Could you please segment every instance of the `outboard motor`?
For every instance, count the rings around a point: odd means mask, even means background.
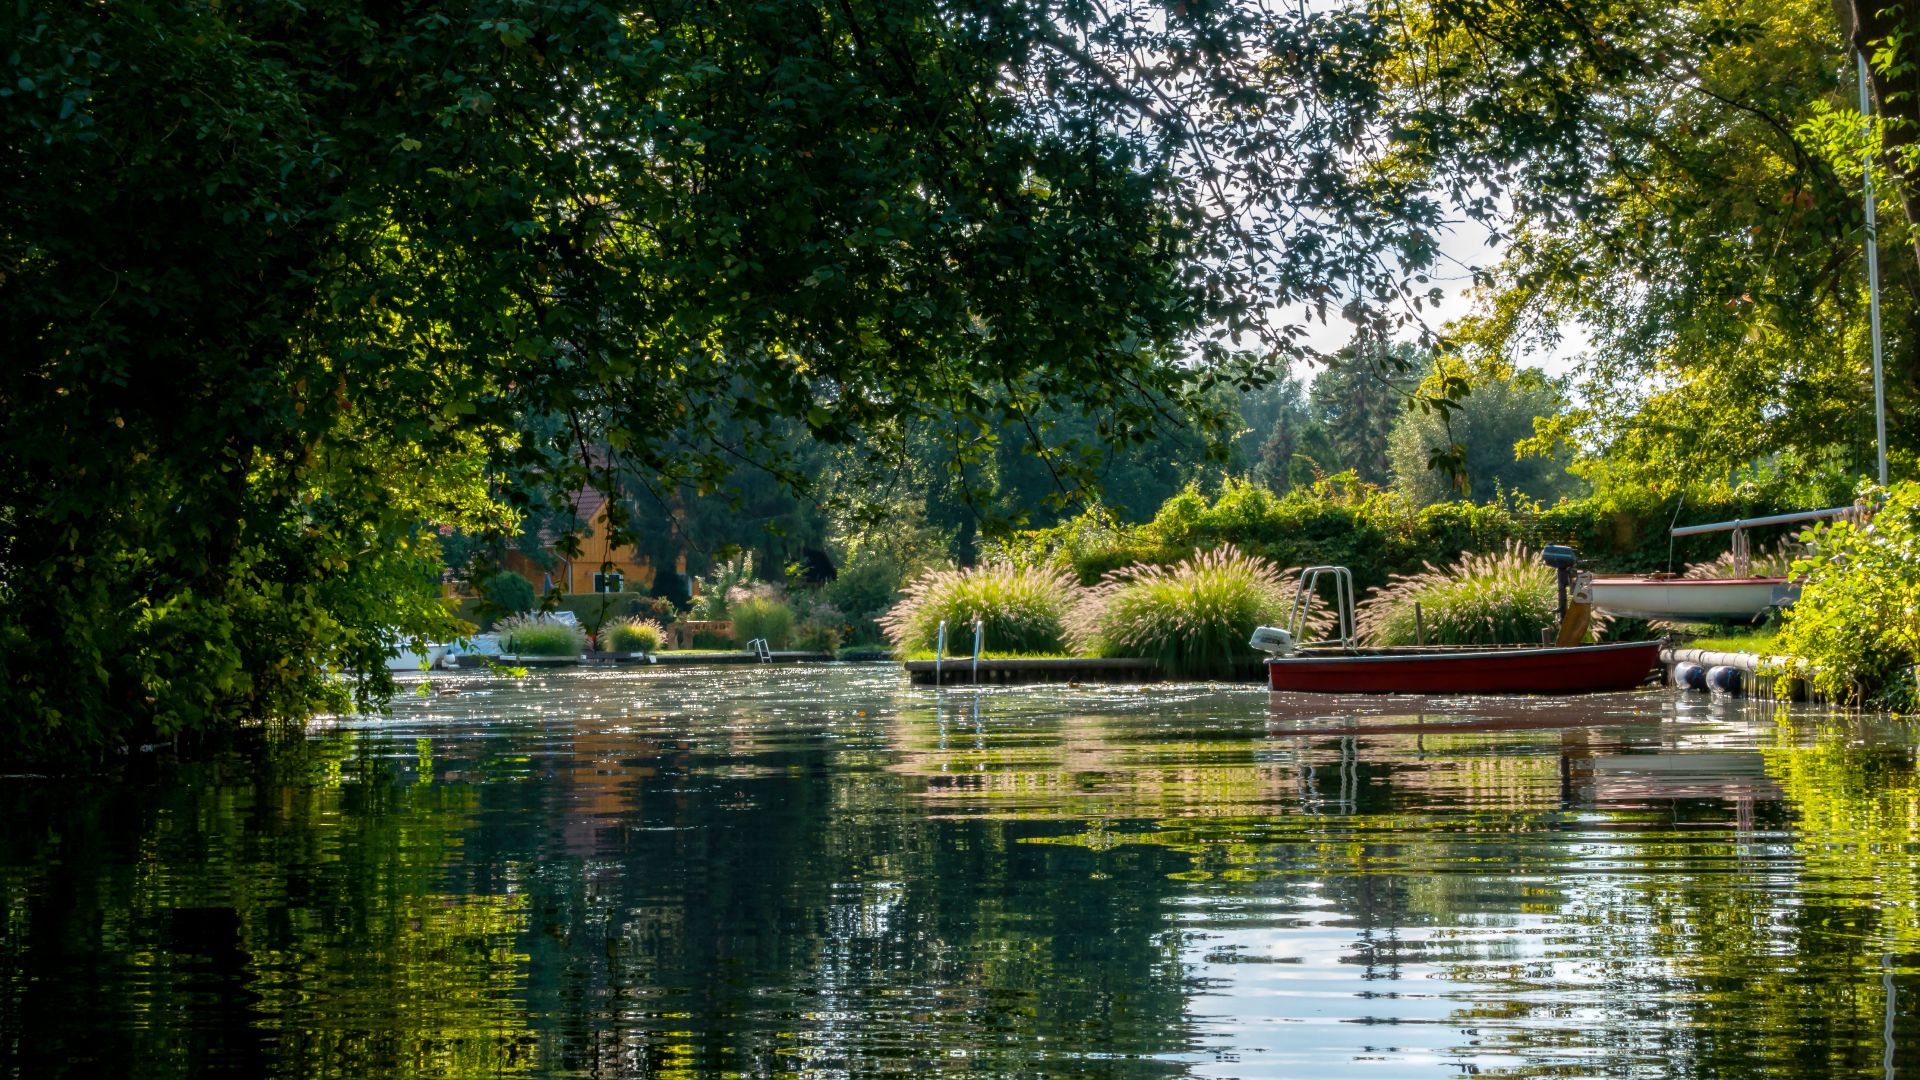
[[[1255,629],[1249,642],[1249,646],[1257,650],[1276,656],[1289,656],[1294,654],[1297,644],[1292,633],[1285,629],[1274,627],[1262,626]]]
[[[1577,554],[1572,547],[1565,545],[1548,545],[1542,549],[1542,560],[1546,565],[1555,569],[1557,578],[1558,592],[1558,615],[1564,621],[1568,608],[1569,592],[1577,561]]]

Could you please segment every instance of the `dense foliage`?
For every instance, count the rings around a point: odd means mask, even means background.
[[[1458,499],[1486,502],[1510,493],[1548,504],[1585,486],[1568,472],[1565,446],[1538,446],[1536,424],[1551,424],[1569,408],[1565,383],[1529,369],[1516,370],[1495,364],[1469,369],[1457,363],[1442,363],[1429,380],[1437,382],[1449,374],[1457,375],[1470,392],[1448,416],[1429,410],[1407,410],[1395,424],[1387,442],[1394,488],[1413,503],[1421,506]],[[1436,463],[1455,447],[1459,456],[1446,467],[1436,468]]]
[[[899,601],[879,622],[897,651],[910,652],[935,650],[941,625],[945,623],[947,652],[965,654],[972,650],[974,622],[982,623],[983,649],[995,653],[1059,653],[1065,650],[1068,638],[1065,621],[1080,592],[1070,577],[1056,570],[991,563],[969,569],[928,570],[912,581]]]
[[[1916,664],[1920,664],[1920,483],[1903,482],[1885,491],[1867,491],[1868,498],[1884,498],[1869,523],[1835,522],[1808,531],[1808,555],[1794,562],[1794,572],[1806,578],[1798,601],[1786,610],[1778,644],[1817,692],[1843,702],[1873,698],[1910,709],[1920,702]]]
[[[1724,534],[1669,540],[1668,525],[1751,517],[1799,507],[1795,478],[1783,477],[1768,483],[1704,489],[1665,500],[1649,491],[1619,490],[1545,506],[1521,499],[1479,505],[1456,501],[1419,508],[1393,492],[1338,477],[1280,496],[1248,482],[1226,479],[1212,498],[1195,486],[1168,501],[1147,526],[1125,527],[1095,509],[1054,528],[1016,534],[986,547],[992,557],[1066,569],[1089,585],[1109,571],[1136,563],[1167,565],[1227,543],[1282,566],[1333,564],[1351,567],[1361,588],[1385,584],[1391,575],[1418,573],[1428,563],[1445,565],[1465,551],[1493,551],[1514,540],[1535,548],[1548,543],[1570,543],[1595,569],[1613,572],[1675,571],[1725,550]]]
[[[1344,316],[1370,341],[1426,332],[1442,231],[1463,214],[1512,240],[1486,312],[1461,340],[1509,356],[1568,315],[1597,327],[1590,411],[1553,431],[1607,452],[1606,467],[1659,494],[1758,460],[1829,478],[1863,461],[1858,295],[1843,52],[1827,5],[1741,3],[1186,5],[661,0],[633,10],[589,0],[371,8],[354,0],[12,5],[0,20],[0,502],[0,754],[67,759],[252,721],[296,722],[351,690],[365,703],[392,689],[381,660],[401,644],[454,631],[434,593],[440,543],[513,536],[591,483],[650,499],[667,537],[700,525],[683,499],[759,468],[774,488],[811,489],[825,451],[917,467],[963,546],[977,522],[1018,523],[1040,490],[1073,497],[1139,444],[1301,360],[1304,322]],[[1904,5],[1867,12],[1894,181],[1913,175]],[[1375,477],[1385,396],[1330,407],[1361,478]],[[783,560],[823,541],[818,517],[748,493],[743,521],[796,532]],[[1890,306],[1895,411],[1911,403],[1915,303]],[[1897,182],[1882,207],[1887,233],[1906,229]],[[633,530],[635,507],[616,500],[607,541]],[[1920,267],[1900,259],[1890,288],[1914,296]],[[1126,500],[1136,512],[1166,491],[1148,484]],[[1355,532],[1368,551],[1381,536],[1369,513]]]
[[[1278,569],[1265,560],[1245,555],[1228,546],[1164,567],[1141,565],[1114,571],[1077,602],[1068,626],[1078,652],[1099,656],[1148,657],[1158,662],[1163,672],[1197,678],[1229,678],[1260,659],[1247,643],[1255,627],[1282,622],[1292,596]]]

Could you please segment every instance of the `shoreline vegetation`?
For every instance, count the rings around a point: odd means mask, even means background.
[[[1027,601],[982,596],[1001,648],[1151,652],[1195,672],[1227,662],[1226,631],[1273,590],[1245,587],[1217,617],[1205,559],[1350,566],[1361,589],[1393,588],[1471,558],[1562,542],[1607,572],[1713,571],[1714,541],[1669,538],[1670,525],[1838,504],[1876,470],[1896,478],[1873,525],[1822,530],[1793,565],[1809,582],[1779,641],[1848,701],[1912,705],[1919,648],[1907,488],[1920,470],[1920,433],[1901,423],[1876,436],[1872,359],[1883,357],[1886,416],[1920,413],[1920,96],[1903,92],[1916,7],[1791,0],[1437,8],[1430,4],[1178,5],[1178,18],[1098,20],[1049,0],[964,10],[938,3],[654,7],[638,18],[586,0],[393,24],[341,6],[166,3],[23,6],[1,58],[0,325],[0,765],[102,761],[126,748],[260,723],[296,738],[308,717],[388,701],[387,657],[507,617],[571,604],[592,638],[620,619],[703,622],[691,645],[734,645],[716,629],[817,652],[882,640],[881,620],[917,579],[956,567],[1005,566],[1041,591]],[[1865,188],[1884,244],[1880,319],[1867,318]],[[1454,265],[1460,228],[1498,237],[1479,265]],[[1856,49],[1878,106],[1869,123],[1852,96]],[[1063,590],[1097,592],[1106,615],[1074,619]]]

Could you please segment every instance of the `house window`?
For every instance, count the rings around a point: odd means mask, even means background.
[[[597,593],[617,593],[623,591],[624,583],[623,573],[618,571],[608,571],[593,573],[593,591]]]

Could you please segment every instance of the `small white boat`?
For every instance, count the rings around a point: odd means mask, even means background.
[[[1772,608],[1791,604],[1798,594],[1799,584],[1782,577],[1757,577],[1710,579],[1691,579],[1657,576],[1635,577],[1594,577],[1583,584],[1594,608],[1622,617],[1697,622],[1747,621],[1758,617]]]
[[[457,653],[457,646],[450,644],[430,644],[425,652],[403,650],[386,661],[387,670],[397,672],[414,672],[440,669],[449,665],[451,656]]]
[[[1749,576],[1750,558],[1746,529],[1808,523],[1845,517],[1864,518],[1869,508],[1857,505],[1674,528],[1669,533],[1676,538],[1718,532],[1731,532],[1735,578],[1683,578],[1668,574],[1582,578],[1575,588],[1595,609],[1623,617],[1692,622],[1752,621],[1774,608],[1789,606],[1799,597],[1799,581],[1779,576]]]

